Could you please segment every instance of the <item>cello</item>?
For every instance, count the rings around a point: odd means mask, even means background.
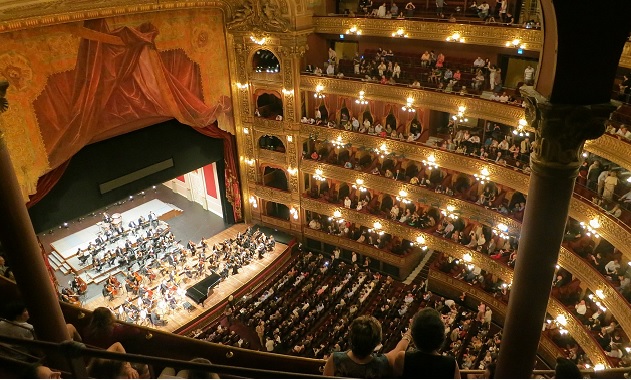
[[[79,276],[75,276],[75,280],[77,284],[78,288],[78,294],[81,295],[85,294],[87,290],[87,283]]]

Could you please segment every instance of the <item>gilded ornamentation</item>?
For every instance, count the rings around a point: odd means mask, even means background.
[[[370,94],[372,99],[390,102],[397,100],[404,104],[406,98],[412,97],[416,106],[452,113],[456,112],[459,106],[463,105],[467,106],[467,114],[471,117],[475,117],[510,125],[515,125],[517,121],[524,117],[524,109],[518,106],[510,105],[474,97],[420,89],[416,89],[399,86],[389,86],[345,79],[337,79],[307,75],[301,75],[301,89],[307,91],[314,91],[317,85],[323,85],[325,93],[332,93],[347,96],[352,98],[356,97],[358,92],[363,90]]]
[[[267,162],[279,165],[279,166],[284,167],[286,166],[286,154],[265,149],[259,148],[258,151],[258,156],[261,161]]]
[[[474,44],[488,46],[505,47],[506,41],[511,41],[518,38],[525,44],[527,50],[537,51],[541,50],[543,39],[543,34],[542,30],[526,29],[518,29],[487,25],[481,25],[416,21],[406,20],[393,20],[373,18],[365,18],[329,17],[312,17],[316,33],[327,33],[337,35],[344,34],[352,25],[362,30],[362,36],[391,37],[392,32],[402,27],[411,39],[417,39],[439,41],[445,41],[446,37],[457,31],[466,37],[467,44]]]
[[[258,184],[256,184],[253,193],[258,197],[270,201],[287,205],[289,208],[291,205],[291,193],[280,190],[276,188],[266,186]]]
[[[211,39],[209,31],[203,26],[197,26],[193,28],[191,46],[195,49],[199,51],[206,51],[210,49],[211,43],[210,39]]]
[[[631,144],[623,139],[605,133],[604,135],[594,140],[588,140],[585,144],[585,150],[616,163],[629,170],[631,170],[631,159],[628,153],[629,149],[631,149]]]
[[[560,266],[567,270],[575,276],[593,292],[600,290],[604,293],[604,298],[600,300],[606,308],[613,314],[625,333],[631,332],[631,314],[629,311],[628,303],[597,270],[582,259],[562,246],[560,253],[558,262]]]
[[[468,218],[493,227],[499,223],[507,224],[510,233],[519,234],[521,226],[520,223],[499,213],[474,204],[431,191],[423,187],[411,185],[383,177],[355,171],[351,169],[347,169],[324,163],[307,160],[301,161],[301,172],[306,173],[313,174],[317,168],[322,169],[324,173],[324,177],[336,180],[342,182],[351,183],[356,178],[360,178],[364,180],[364,185],[368,188],[374,189],[392,195],[396,195],[401,190],[405,190],[411,198],[427,205],[431,205],[443,208],[448,204],[453,206]]]
[[[33,74],[28,59],[22,55],[13,51],[11,51],[0,55],[0,76],[10,83],[13,88],[18,91],[24,90],[30,83],[33,78]]]
[[[227,28],[232,31],[257,31],[280,32],[289,32],[289,22],[286,18],[282,16],[281,7],[278,0],[245,0],[241,6],[234,13],[232,21],[227,23]]]
[[[287,230],[291,230],[291,223],[288,221],[282,220],[277,218],[271,217],[265,215],[261,215],[261,221],[266,224],[281,228]]]
[[[566,105],[556,105],[549,102],[532,88],[524,87],[521,92],[527,102],[527,118],[530,122],[531,127],[535,130],[535,138],[531,160],[533,164],[533,170],[537,170],[537,166],[541,166],[562,169],[575,176],[582,161],[581,153],[585,140],[597,138],[603,134],[605,129],[604,122],[615,108],[611,104],[605,105],[582,106]]]
[[[594,364],[603,364],[608,369],[610,366],[606,356],[592,335],[583,327],[582,323],[559,302],[555,298],[550,298],[547,309],[551,316],[555,319],[560,315],[564,316],[564,317],[567,322],[564,327],[566,328],[572,337],[586,353]]]
[[[627,68],[631,68],[631,42],[626,42],[623,49],[619,63],[619,67],[620,66]]]
[[[252,123],[254,127],[257,132],[262,132],[262,134],[276,134],[282,141],[283,139],[277,135],[284,130],[284,123],[281,121],[267,119],[259,117],[252,118]]]

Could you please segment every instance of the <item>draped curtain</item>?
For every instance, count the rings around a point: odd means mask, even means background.
[[[58,168],[87,144],[173,118],[182,123],[193,127],[205,135],[224,139],[224,152],[226,163],[226,189],[232,198],[235,220],[241,220],[239,186],[233,136],[219,129],[216,123],[218,118],[225,120],[231,115],[231,100],[224,95],[212,106],[204,104],[201,87],[201,77],[199,67],[180,50],[158,52],[153,41],[160,32],[150,23],[145,23],[136,28],[123,27],[110,31],[105,19],[85,20],[84,26],[77,31],[83,38],[80,44],[75,70],[52,76],[41,94],[33,103],[52,168]]]

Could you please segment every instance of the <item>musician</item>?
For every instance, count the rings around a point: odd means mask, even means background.
[[[146,219],[141,215],[138,219],[138,224],[141,228],[143,225],[146,221]]]
[[[153,211],[150,211],[148,215],[148,219],[151,225],[157,225],[158,223],[158,221],[156,215]]]
[[[81,305],[80,301],[79,296],[70,289],[63,287],[59,295],[60,296],[60,300],[64,302],[76,305]]]
[[[109,301],[112,301],[114,298],[116,290],[115,288],[105,283],[103,289],[102,288],[102,293],[104,297],[109,298]]]
[[[95,240],[95,244],[98,246],[102,245],[104,242],[103,236],[101,232],[99,232],[96,239]]]
[[[110,274],[107,280],[107,284],[118,289],[119,289],[123,286],[121,284],[118,280],[114,275]]]
[[[196,252],[196,245],[192,240],[189,240],[188,244],[187,242],[187,249],[189,249],[191,251],[191,255],[194,256]]]
[[[110,215],[106,212],[103,212],[102,214],[103,218],[103,222],[107,223],[111,223],[112,219]]]

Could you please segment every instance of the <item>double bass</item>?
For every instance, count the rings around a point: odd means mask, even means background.
[[[112,275],[110,275],[108,279],[108,284],[118,289],[119,288],[121,287],[120,281],[114,276]]]
[[[87,284],[81,277],[77,276],[75,276],[75,280],[78,288],[78,294],[81,295],[85,294],[87,290]]]

